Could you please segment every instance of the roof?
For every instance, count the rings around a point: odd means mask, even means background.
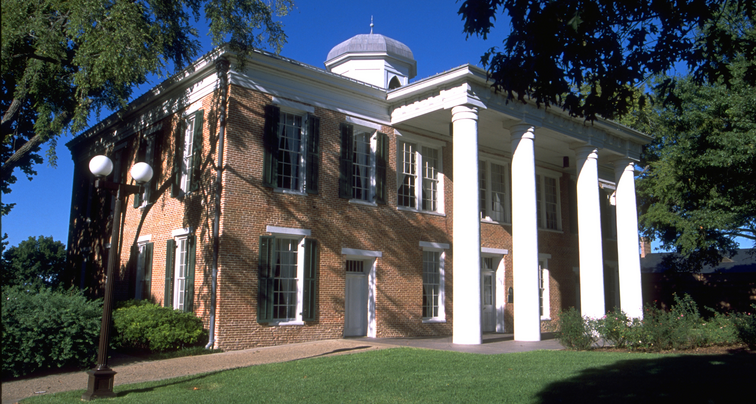
[[[404,59],[414,60],[413,54],[408,46],[398,41],[379,34],[359,34],[335,46],[328,54],[326,60],[329,61],[345,54],[350,53],[384,53]]]
[[[728,273],[747,273],[756,272],[756,254],[749,249],[739,249],[733,257],[729,258],[724,258],[716,267],[706,266],[702,269],[700,273],[705,274],[710,274],[717,273],[721,274]],[[653,253],[641,258],[641,273],[662,273],[675,271],[668,267],[665,263],[665,258],[673,255],[673,253]]]

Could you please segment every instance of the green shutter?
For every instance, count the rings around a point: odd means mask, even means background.
[[[153,301],[151,297],[151,286],[152,264],[154,245],[154,243],[148,243],[145,245],[144,256],[144,261],[143,266],[144,272],[142,277],[143,281],[142,298]]]
[[[387,135],[379,132],[377,137],[375,177],[376,181],[375,198],[375,202],[381,204],[386,204],[387,200],[386,180],[387,162],[389,146],[389,140]]]
[[[187,265],[185,282],[186,282],[184,301],[184,312],[193,312],[194,292],[195,265],[196,257],[196,236],[192,235],[187,237]]]
[[[320,161],[320,150],[319,146],[320,128],[320,122],[318,117],[308,114],[308,141],[307,150],[306,173],[306,191],[310,194],[318,194],[318,181]]]
[[[340,161],[339,184],[339,197],[342,198],[351,199],[352,195],[353,158],[353,126],[348,124],[343,123],[340,125],[341,137],[341,150]]]
[[[304,254],[305,252],[304,263],[303,313],[303,321],[315,321],[317,317],[317,307],[316,303],[317,293],[317,281],[318,253],[317,242],[312,239],[305,239]]]
[[[171,176],[171,197],[177,197],[181,195],[181,188],[180,184],[181,178],[181,168],[183,157],[184,139],[185,127],[183,121],[176,130],[175,143],[175,149],[174,158]]]
[[[275,238],[271,236],[261,236],[260,243],[258,273],[258,301],[257,314],[258,322],[263,323],[271,321],[273,317],[273,275],[271,267],[275,261],[275,251],[274,246],[275,242]]]
[[[264,153],[263,166],[263,185],[269,187],[275,187],[277,184],[277,168],[278,146],[278,127],[280,116],[280,109],[274,105],[266,105],[265,110],[265,120],[263,138]]]
[[[188,175],[190,180],[188,191],[193,192],[198,190],[202,173],[201,170],[203,143],[203,134],[204,112],[205,111],[201,110],[194,113],[194,128],[192,146],[193,144],[192,158],[188,165],[189,165],[189,171]]]
[[[172,307],[173,289],[173,283],[174,261],[176,248],[176,244],[174,239],[169,239],[168,238],[166,248],[165,282],[164,301],[164,307]]]

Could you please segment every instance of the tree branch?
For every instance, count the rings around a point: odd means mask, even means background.
[[[0,180],[3,182],[7,181],[10,177],[14,169],[19,163],[22,158],[37,146],[44,142],[44,139],[38,134],[21,146],[9,159],[5,161],[0,169]]]

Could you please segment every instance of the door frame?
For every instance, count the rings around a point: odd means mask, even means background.
[[[371,338],[376,338],[377,332],[376,307],[376,281],[377,259],[382,257],[382,251],[376,251],[346,248],[342,248],[342,267],[344,271],[345,281],[344,293],[346,293],[346,260],[356,260],[365,262],[367,269],[367,333],[366,337]],[[345,294],[344,305],[344,312],[346,316],[346,296]]]
[[[494,288],[495,298],[496,324],[495,333],[505,333],[505,319],[506,291],[507,291],[505,278],[506,272],[505,256],[509,254],[508,249],[501,249],[495,248],[481,247],[481,257],[493,257],[495,274],[494,278],[495,282]]]

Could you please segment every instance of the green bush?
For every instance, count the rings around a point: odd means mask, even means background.
[[[192,313],[187,313],[150,303],[131,303],[127,302],[114,312],[114,340],[116,345],[128,349],[156,352],[179,349],[204,343],[207,337],[201,320]]]
[[[756,350],[756,313],[741,313],[733,317],[739,339],[748,346],[750,350]],[[751,307],[756,310],[756,304],[752,304]]]
[[[623,348],[627,346],[630,335],[631,321],[623,311],[614,311],[609,313],[603,318],[597,321],[597,330],[600,337],[614,346],[618,348]]]
[[[587,350],[592,348],[597,339],[598,334],[596,333],[597,324],[596,320],[581,316],[579,311],[572,307],[567,310],[561,312],[558,320],[559,330],[556,337],[561,344],[568,349],[581,350]]]
[[[727,345],[732,345],[741,342],[738,334],[736,325],[734,322],[735,318],[729,315],[720,313],[710,308],[706,308],[711,312],[711,316],[700,325],[701,345],[704,346],[718,345],[722,346]]]
[[[97,352],[102,314],[102,300],[89,301],[79,292],[72,290],[55,292],[47,288],[31,289],[21,286],[2,288],[2,375],[16,377],[31,373],[39,369],[68,366],[87,367],[93,365]]]

